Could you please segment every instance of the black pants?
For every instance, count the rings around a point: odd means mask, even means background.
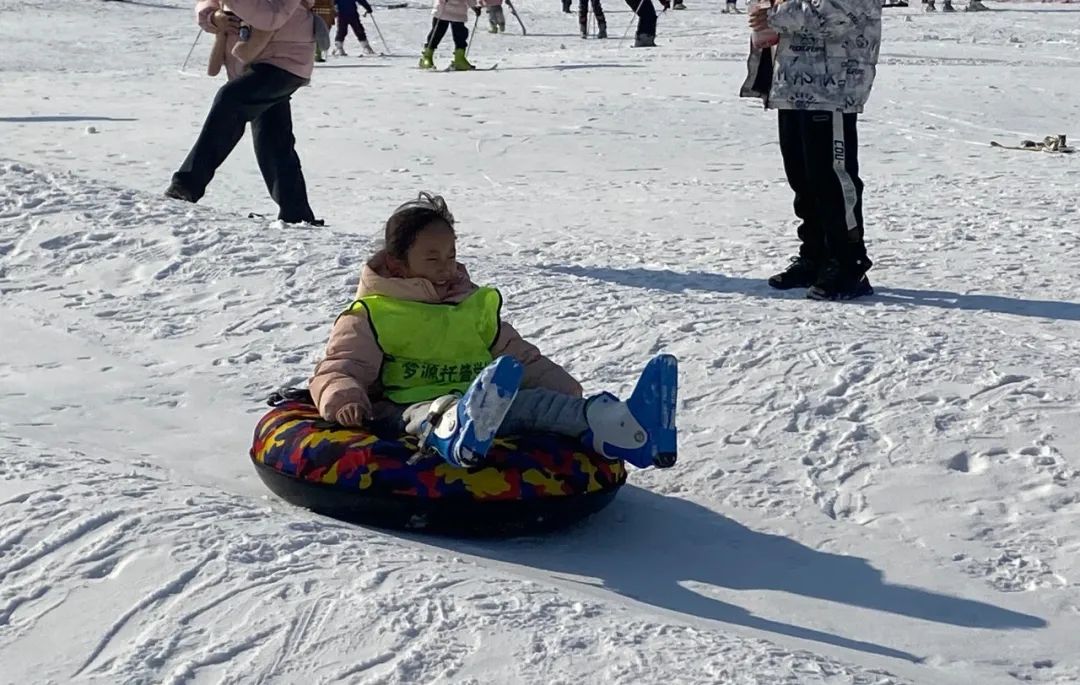
[[[358,40],[362,42],[367,40],[366,36],[366,32],[360,20],[360,16],[356,11],[349,13],[339,13],[337,19],[337,25],[335,41],[341,43],[347,38],[348,30],[351,27]]]
[[[858,174],[856,115],[810,110],[780,110],[778,114],[779,140],[786,176],[795,194],[794,209],[796,215],[802,222],[797,232],[801,241],[800,254],[817,262],[834,257],[846,266],[867,259],[863,236],[862,198],[863,184]]]
[[[587,30],[588,20],[589,4],[590,0],[579,0],[579,23],[583,31]],[[591,4],[598,26],[606,26],[606,20],[602,5],[600,0],[591,0]]]
[[[636,35],[656,36],[657,16],[655,8],[651,0],[624,0],[630,9],[636,11],[639,18]]]
[[[433,50],[437,48],[449,27],[451,30],[456,49],[466,49],[469,32],[464,23],[460,22],[451,22],[433,17],[431,30],[428,35],[425,46]]]
[[[261,173],[271,196],[279,206],[279,219],[292,223],[315,220],[308,202],[306,186],[293,135],[290,101],[291,95],[308,81],[289,72],[267,64],[255,64],[246,73],[222,86],[217,93],[199,136],[180,168],[172,177],[172,183],[186,189],[196,201],[203,196],[216,171],[229,155],[243,136],[247,123],[251,123],[254,150]]]

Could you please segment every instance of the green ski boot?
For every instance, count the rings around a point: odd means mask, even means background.
[[[422,55],[419,64],[419,69],[435,69],[435,64],[433,58],[434,52],[434,48],[424,48],[422,51]]]
[[[475,68],[467,59],[465,53],[465,49],[459,49],[455,49],[453,61],[450,68],[455,71],[465,71],[474,70]]]

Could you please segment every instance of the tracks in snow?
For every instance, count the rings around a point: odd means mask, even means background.
[[[649,257],[644,233],[590,240],[567,230],[523,244],[466,234],[461,253],[488,255],[474,270],[478,280],[497,282],[508,295],[506,317],[595,389],[626,392],[648,355],[669,350],[682,358],[682,462],[678,474],[636,473],[633,480],[656,492],[691,498],[772,526],[818,514],[841,525],[873,526],[885,539],[917,541],[1002,590],[1063,589],[1074,552],[1050,513],[1076,510],[1076,468],[1062,448],[1069,435],[1044,425],[1066,426],[1075,402],[1077,343],[1057,308],[1018,335],[1013,317],[1036,313],[1004,298],[988,301],[959,294],[887,289],[876,300],[833,307],[771,292],[759,280],[764,269],[784,256],[772,233],[755,224],[744,238],[688,237]],[[317,541],[322,566],[288,561],[269,533],[210,544],[214,557],[153,511],[119,509],[111,520],[72,520],[48,503],[67,496],[44,489],[8,505],[34,508],[34,519],[57,528],[7,531],[0,543],[26,561],[3,596],[9,638],[29,641],[80,602],[59,598],[68,588],[128,579],[144,593],[113,613],[104,634],[80,641],[80,660],[64,666],[89,678],[133,678],[152,667],[155,677],[179,682],[205,672],[227,680],[250,671],[269,681],[283,673],[366,682],[472,677],[484,646],[509,630],[508,647],[529,663],[596,658],[598,677],[630,680],[650,672],[623,641],[639,641],[660,628],[721,654],[731,638],[659,620],[617,628],[621,615],[599,599],[584,609],[603,617],[578,627],[579,613],[563,587],[542,586],[517,613],[501,604],[498,617],[484,613],[498,587],[520,596],[520,579],[478,583],[476,572],[447,572],[434,562],[380,579],[378,573],[400,553],[427,558],[406,544],[365,566],[356,549],[338,558]],[[219,429],[234,435],[225,452],[241,455],[247,431],[236,429],[237,407],[251,406],[276,379],[304,379],[318,355],[332,316],[348,299],[370,242],[330,231],[307,232],[236,219],[13,163],[3,164],[0,209],[7,213],[0,241],[0,289],[19,312],[146,370],[138,386],[111,397],[118,402],[156,401],[182,418],[167,434],[189,436],[191,422],[212,427],[215,413],[234,413]],[[1001,505],[1047,518],[1047,535],[964,523],[950,528],[971,531],[964,543],[939,539],[931,524],[938,501],[898,512],[887,497],[892,478],[917,479],[981,488],[999,473],[1021,483],[1030,499]],[[173,505],[170,516],[205,527],[218,513],[245,525],[257,520],[249,501],[223,496]],[[287,641],[319,643],[320,670],[277,657]],[[59,560],[86,536],[85,576]],[[371,609],[341,602],[342,593],[377,594],[387,592]],[[929,232],[898,236],[925,252],[941,246]],[[988,265],[1009,266],[1012,255],[997,244],[984,251]],[[241,616],[243,631],[210,637],[211,627]],[[0,473],[22,478],[37,467],[0,461]],[[160,491],[159,484],[131,481],[125,498]],[[357,576],[334,575],[331,595],[319,590],[326,573],[341,566]],[[344,630],[358,615],[376,632],[360,636]],[[173,536],[164,547],[144,546],[163,527]],[[587,630],[613,634],[612,642],[589,641]],[[279,597],[290,606],[282,617],[268,611]],[[904,445],[928,443],[931,453],[911,453]],[[1006,285],[1026,274],[1002,267]],[[215,405],[201,403],[224,392],[232,398]],[[1023,350],[1041,351],[1033,367]],[[62,315],[36,310],[42,301]]]
[[[6,677],[104,682],[311,682],[316,683],[547,682],[551,673],[573,672],[588,680],[637,683],[659,668],[686,683],[709,682],[724,673],[748,683],[799,683],[801,673],[830,673],[854,683],[883,685],[903,682],[880,672],[854,670],[827,658],[674,623],[630,617],[624,609],[495,569],[484,569],[453,554],[245,498],[186,485],[153,466],[133,467],[75,453],[61,455],[40,444],[22,443],[39,454],[34,471],[16,481],[0,479],[0,494],[17,485],[22,491],[0,502],[0,515],[20,534],[4,538],[4,583],[0,588],[0,659],[17,666]],[[7,474],[13,457],[3,452],[0,463]]]

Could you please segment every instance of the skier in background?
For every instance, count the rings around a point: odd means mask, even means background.
[[[607,31],[606,20],[602,5],[600,0],[591,0],[593,12],[596,18],[597,24],[597,39],[603,39],[607,38]],[[589,4],[590,0],[579,0],[579,22],[581,37],[584,39],[588,37],[588,18]]]
[[[965,10],[970,12],[977,11],[986,11],[990,9],[979,0],[969,0],[968,4]],[[943,0],[942,12],[954,12],[956,11],[951,0]],[[936,12],[936,7],[935,0],[923,0],[925,6],[925,11],[930,12]]]
[[[467,71],[475,68],[466,58],[466,50],[468,46],[469,31],[466,24],[470,7],[479,17],[481,10],[476,0],[434,0],[432,25],[427,37],[419,65],[420,69],[434,69],[434,53],[448,29],[451,30],[455,47],[453,61],[450,68],[456,71]]]
[[[344,42],[351,27],[360,44],[361,48],[366,55],[374,55],[375,51],[367,40],[366,32],[360,20],[360,15],[357,5],[363,7],[365,11],[364,17],[370,15],[374,8],[365,0],[335,0],[337,13],[337,27],[334,46],[332,54],[336,56],[347,56],[344,47]]]
[[[503,8],[503,0],[480,0],[479,4],[486,8],[489,24],[489,32],[494,33],[505,32],[505,14]]]
[[[655,47],[655,40],[657,24],[657,13],[651,0],[625,0],[626,4],[637,14],[638,18],[637,32],[636,33],[634,47]],[[665,10],[670,9],[672,0],[658,0]]]

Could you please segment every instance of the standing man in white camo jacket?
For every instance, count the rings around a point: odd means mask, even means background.
[[[750,14],[751,29],[758,31],[773,29],[780,38],[774,48],[752,49],[748,64],[750,73],[739,95],[761,97],[767,108],[778,110],[779,140],[786,176],[795,193],[794,210],[801,223],[797,231],[801,242],[799,254],[784,271],[771,277],[768,284],[777,289],[807,288],[807,297],[826,300],[849,299],[874,293],[866,274],[873,262],[868,258],[863,235],[862,198],[863,184],[858,174],[856,121],[869,96],[875,75],[881,34],[881,0],[784,0]]]

